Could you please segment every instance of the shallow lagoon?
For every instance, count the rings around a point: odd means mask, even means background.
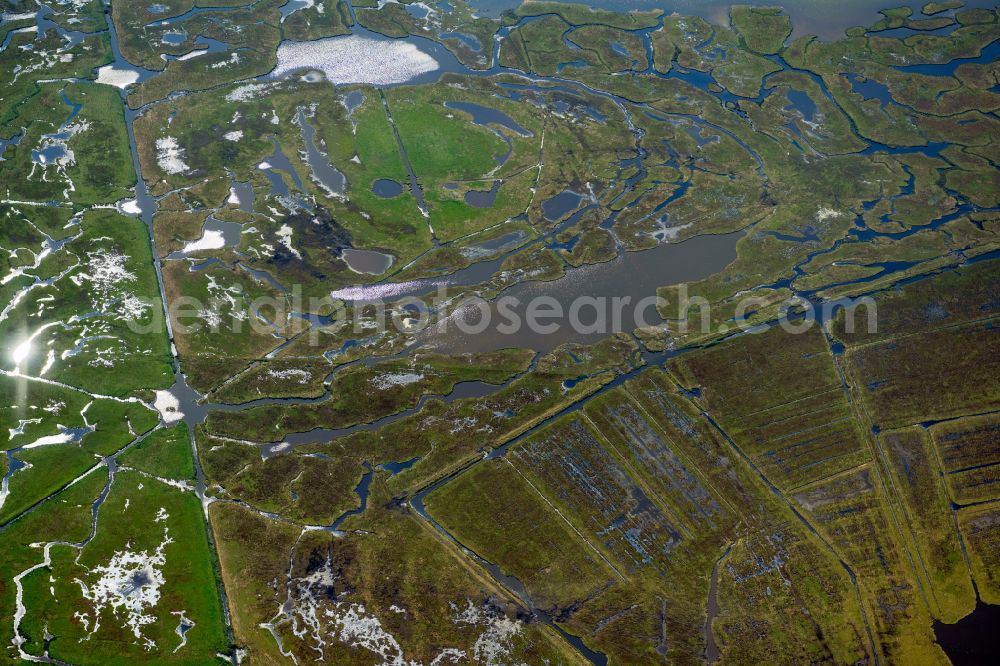
[[[583,199],[583,195],[577,193],[570,190],[566,190],[561,193],[554,196],[542,203],[542,209],[545,219],[549,221],[557,221],[562,219],[579,206]]]
[[[507,114],[499,110],[468,102],[454,101],[445,102],[445,107],[461,111],[471,115],[474,123],[485,126],[498,125],[516,133],[523,137],[531,137],[532,133],[523,127]]]
[[[842,0],[835,2],[820,0],[776,0],[772,2],[755,2],[747,4],[781,7],[793,20],[793,37],[808,34],[814,34],[825,40],[839,39],[847,29],[856,26],[870,26],[882,17],[878,12],[882,6],[869,0]],[[718,24],[728,24],[728,8],[736,3],[724,0],[579,0],[595,8],[619,11],[661,9],[679,14],[699,16]],[[504,11],[514,9],[521,4],[520,0],[469,0],[469,4],[482,16],[497,17]],[[921,7],[926,4],[925,0],[893,2],[885,6],[909,6],[913,8],[915,17],[919,17]],[[993,7],[994,3],[989,0],[966,0],[965,7]]]
[[[343,250],[342,254],[342,258],[351,270],[357,273],[373,275],[380,275],[386,272],[392,265],[395,259],[392,255],[370,250],[356,249],[352,248]]]
[[[300,107],[296,117],[296,122],[301,130],[306,148],[306,160],[311,171],[313,180],[332,196],[343,195],[346,185],[346,176],[335,167],[331,165],[327,156],[316,144],[316,129],[309,121],[305,108]]]
[[[444,334],[439,334],[436,327],[425,332],[427,342],[439,352],[448,354],[491,351],[511,347],[526,348],[545,353],[569,342],[585,344],[594,343],[617,331],[630,331],[640,326],[658,324],[662,321],[652,306],[643,310],[640,301],[656,296],[657,289],[662,286],[697,281],[719,272],[736,258],[736,243],[745,234],[737,232],[729,234],[697,236],[680,243],[661,244],[649,250],[623,253],[610,262],[572,269],[562,278],[546,282],[521,282],[503,292],[502,297],[520,301],[509,309],[524,320],[526,305],[539,298],[558,301],[565,316],[545,322],[558,322],[558,329],[553,332],[532,331],[524,324],[512,333],[503,333],[497,325],[503,322],[496,300],[487,307],[492,323],[483,332],[467,333],[454,324],[455,317],[464,316],[461,312],[452,317]],[[620,321],[612,326],[615,330],[595,332],[574,329],[565,315],[576,301],[583,298],[603,299],[608,304],[614,298],[628,298],[630,302],[624,304]],[[591,324],[595,317],[594,309],[587,307],[578,314],[582,324]],[[480,314],[472,311],[466,319],[471,330],[479,320]]]

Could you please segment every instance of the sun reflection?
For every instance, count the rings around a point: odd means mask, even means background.
[[[28,336],[21,341],[12,351],[12,359],[15,365],[15,373],[19,373],[21,364],[31,356],[35,350],[34,340],[47,329],[51,327],[59,324],[59,322],[50,322],[41,326]]]
[[[33,346],[33,336],[20,343],[13,351],[12,357],[15,364],[18,366],[31,354]]]

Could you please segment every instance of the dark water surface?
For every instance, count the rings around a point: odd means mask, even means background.
[[[934,630],[937,641],[955,666],[981,666],[998,662],[997,651],[1000,646],[1000,605],[991,605],[978,602],[974,611],[954,624],[934,623]]]
[[[372,189],[373,193],[382,198],[393,198],[403,193],[403,185],[397,181],[389,179],[379,179],[373,182]]]
[[[476,208],[490,208],[494,205],[501,181],[495,180],[489,190],[470,190],[465,193],[464,198],[465,202],[469,205]]]

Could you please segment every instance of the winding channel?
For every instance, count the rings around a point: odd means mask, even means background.
[[[504,296],[523,297],[554,295],[561,300],[592,293],[595,286],[610,295],[629,294],[637,299],[653,294],[658,286],[705,278],[720,271],[735,258],[736,243],[743,233],[720,236],[696,236],[682,243],[666,243],[642,252],[622,252],[611,262],[568,271],[567,276],[549,283],[521,283],[502,292]],[[632,109],[655,113],[647,106],[570,79],[537,76],[498,65],[501,38],[533,17],[500,29],[493,43],[491,68],[477,71],[463,66],[442,45],[422,37],[404,38],[445,64],[427,80],[435,80],[448,71],[473,76],[515,75],[527,81],[526,87],[547,92],[555,84],[610,100],[622,111],[636,138],[636,162],[642,174],[644,153],[640,145],[641,133],[631,122]],[[568,229],[597,204],[590,203],[558,224],[555,230],[499,257],[473,264],[445,278],[399,283],[385,281],[340,294],[348,300],[362,301],[387,296],[394,298],[423,295],[440,287],[471,287],[482,283],[499,271],[502,262],[514,253],[552,240],[559,230]],[[209,410],[240,411],[263,404],[320,402],[329,396],[306,400],[266,400],[238,405],[213,404],[186,385],[169,318],[164,316],[176,381],[172,392],[184,412],[196,466],[196,489],[207,517],[205,478],[193,434],[193,426],[203,421]],[[410,501],[416,512],[521,599],[544,622],[561,634],[580,654],[593,664],[606,664],[605,656],[588,648],[581,639],[566,633],[548,614],[534,606],[522,584],[465,547],[423,509],[426,495],[478,463],[477,459],[416,493]],[[274,447],[326,441],[361,429],[372,430],[420,411],[428,399],[458,400],[486,396],[510,384],[493,385],[465,381],[444,396],[422,396],[414,406],[368,424],[291,434]],[[133,163],[137,177],[135,196],[140,216],[147,227],[164,314],[169,311],[152,224],[158,203],[148,192],[142,176],[133,124],[146,107],[130,110],[122,90],[122,100]],[[563,416],[581,409],[589,400],[619,386],[650,366],[662,366],[669,359],[696,347],[644,355],[643,365],[618,376],[611,382],[487,453],[485,459],[501,458],[509,448]],[[864,226],[860,216],[848,237],[810,255],[794,267],[794,274],[770,286],[788,288],[808,261],[821,254],[833,252],[844,243],[865,242],[881,237],[895,240],[925,229],[934,229],[958,217],[980,209],[963,200],[956,210],[926,225],[895,233],[876,232]],[[473,338],[460,336],[435,339],[441,352],[485,351],[500,346],[520,346],[546,352],[566,342],[594,342],[605,334],[594,337],[572,338],[517,337],[508,340],[476,335],[480,347],[470,347]],[[677,78],[715,96],[719,101],[756,101],[708,90],[709,77],[697,72],[677,70],[665,75],[654,70],[651,57],[648,73],[667,78]],[[110,14],[105,14],[116,69],[135,71],[143,78],[152,75],[127,63],[121,55],[118,37]],[[718,567],[726,555],[726,550],[713,569],[706,634],[709,663],[719,654],[710,630]],[[699,118],[687,115],[687,120],[735,139],[757,162],[761,172],[765,167],[759,155],[729,131]],[[113,455],[104,461],[109,471],[108,485],[92,507],[92,539],[95,533],[97,514],[114,478],[116,463]],[[851,131],[868,146],[862,154],[912,152],[863,139],[851,120]],[[779,56],[772,57],[785,70],[809,75],[831,102],[836,103],[821,76],[791,67]],[[864,283],[912,268],[912,264],[899,263],[885,266],[880,274],[835,286]],[[408,169],[412,189],[426,217],[419,184],[397,133],[396,138]],[[650,33],[658,27],[633,31],[651,53]],[[218,586],[231,641],[232,630],[225,590]],[[389,39],[355,25],[353,32],[379,39]],[[214,539],[206,519],[206,530],[214,551]],[[765,77],[759,100],[768,93]],[[932,153],[935,147],[922,147],[915,150]],[[213,7],[189,11],[223,11]],[[633,178],[630,187],[642,178]],[[182,21],[185,15],[170,20]]]

